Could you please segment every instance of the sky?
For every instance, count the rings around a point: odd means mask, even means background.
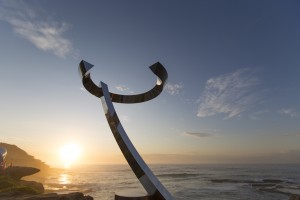
[[[60,165],[59,150],[69,143],[77,144],[81,152],[77,162],[82,164],[101,163],[126,163],[113,137],[104,115],[100,99],[85,91],[78,73],[78,64],[82,59],[95,65],[91,73],[94,83],[105,82],[111,92],[122,94],[135,94],[147,91],[155,85],[156,79],[148,67],[158,61],[167,69],[169,77],[163,92],[156,98],[147,102],[136,104],[113,104],[128,135],[135,146],[147,163],[175,163],[179,164],[194,163],[300,163],[300,78],[300,2],[291,0],[286,1],[268,0],[240,1],[236,0],[186,1],[92,1],[48,1],[44,0],[10,1],[0,0],[0,58],[1,62],[0,85],[1,96],[0,105],[0,141],[17,145],[29,153],[53,166]]]

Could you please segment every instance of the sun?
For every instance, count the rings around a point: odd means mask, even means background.
[[[65,168],[67,168],[75,162],[77,161],[81,153],[81,149],[80,148],[77,144],[73,143],[71,143],[64,145],[60,150],[60,157],[63,162]]]

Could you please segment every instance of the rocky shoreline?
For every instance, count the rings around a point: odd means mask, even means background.
[[[87,195],[87,196],[80,192],[74,192],[65,194],[49,193],[45,193],[44,186],[40,183],[35,181],[31,181],[21,180],[24,176],[28,176],[36,173],[40,171],[38,168],[29,167],[13,166],[15,167],[9,167],[1,171],[0,176],[0,200],[93,200],[93,197]]]
[[[62,194],[52,193],[48,193],[36,195],[21,194],[11,193],[7,193],[3,195],[0,195],[0,199],[3,200],[93,200],[93,197],[87,195],[86,197],[83,193],[77,192],[71,192],[73,193]]]
[[[22,180],[23,177],[31,175],[39,172],[39,169],[31,167],[12,166],[0,171],[0,200],[93,200],[94,198],[90,196],[84,194],[80,192],[74,192],[62,194],[53,193],[45,192],[43,184],[35,181]],[[211,182],[216,183],[240,183],[249,184],[257,190],[262,191],[274,193],[279,193],[287,195],[289,200],[300,200],[300,195],[291,193],[291,191],[285,190],[283,186],[286,186],[290,184],[290,182],[281,180],[273,179],[265,179],[258,181],[245,180],[219,179],[212,179]]]

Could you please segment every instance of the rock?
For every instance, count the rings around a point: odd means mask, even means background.
[[[14,167],[9,167],[4,170],[3,174],[8,176],[12,178],[12,179],[19,180],[22,178],[22,177],[31,175],[36,173],[40,171],[39,169],[31,167],[26,167],[16,166],[12,166]]]
[[[51,167],[49,166],[42,161],[35,158],[22,149],[13,144],[1,143],[0,141],[0,146],[6,149],[8,153],[5,159],[5,160],[8,165],[11,163],[15,166],[34,167],[35,167],[45,172],[46,171]]]
[[[4,176],[0,176],[0,191],[2,191],[6,189],[6,188],[10,188],[15,186],[16,185],[16,181],[8,177]]]
[[[37,182],[33,181],[29,181],[21,180],[19,182],[21,185],[29,187],[33,189],[39,194],[39,193],[43,193],[44,192],[44,188],[42,183]]]
[[[84,196],[82,193],[78,192],[73,192],[75,193],[64,194],[66,195],[60,195],[62,196],[58,199],[60,200],[64,200],[62,199],[69,200],[92,200],[94,199],[90,196]]]
[[[93,200],[93,197],[89,196],[85,196],[83,193],[77,192],[72,192],[74,193],[64,194],[59,194],[59,195],[55,193],[51,193],[47,194],[37,195],[29,197],[27,197],[19,200]]]
[[[79,192],[72,192],[74,193],[64,194],[51,193],[36,195],[20,195],[15,193],[11,193],[4,196],[3,195],[1,196],[0,194],[0,200],[93,200],[93,197],[87,195],[87,196]]]
[[[28,195],[28,194],[33,195],[40,194],[44,192],[44,188],[42,184],[34,181],[16,180],[7,175],[1,175],[0,178],[0,199],[6,197]]]
[[[291,196],[290,196],[289,200],[300,200],[300,195],[293,195]]]
[[[23,177],[31,175],[36,173],[40,171],[39,169],[31,167],[25,167],[15,166],[13,167],[9,167],[2,171],[0,175],[0,200],[93,200],[93,197],[89,196],[86,196],[82,193],[78,192],[74,192],[67,194],[60,194],[54,193],[40,194],[44,192],[44,188],[42,184],[34,181],[19,180]]]

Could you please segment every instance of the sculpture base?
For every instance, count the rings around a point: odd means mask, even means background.
[[[142,192],[138,190],[123,190],[125,191],[121,191],[115,194],[115,200],[154,200],[154,195],[149,195],[144,193],[146,192]]]

